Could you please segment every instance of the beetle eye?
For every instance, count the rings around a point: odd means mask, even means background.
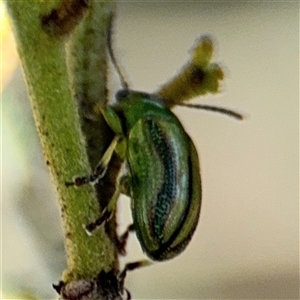
[[[115,96],[117,101],[119,101],[117,102],[121,101],[129,96],[130,92],[129,90],[125,89],[117,91],[116,96]]]

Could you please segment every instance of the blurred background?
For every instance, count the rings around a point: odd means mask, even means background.
[[[178,107],[174,110],[194,141],[200,155],[201,173],[203,184],[203,203],[200,222],[194,237],[184,253],[172,260],[128,273],[126,284],[134,299],[299,299],[299,6],[299,2],[121,2],[118,6],[114,38],[114,45],[117,58],[125,73],[132,89],[152,92],[176,73],[188,58],[188,51],[193,45],[195,39],[203,34],[210,34],[215,42],[215,59],[225,67],[226,75],[221,94],[194,99],[193,103],[212,104],[234,109],[245,114],[246,118],[242,123],[213,113]],[[33,120],[30,106],[13,41],[6,18],[1,7],[2,55],[2,221],[2,284],[7,299],[30,299],[35,295],[44,300],[56,297],[50,284],[58,281],[65,264],[61,228],[55,192],[45,166]],[[144,257],[134,234],[129,238],[128,255],[121,260],[124,264]],[[128,198],[119,201],[119,215],[120,231],[124,230],[131,220]],[[118,79],[114,73],[111,79],[111,97],[119,86]]]

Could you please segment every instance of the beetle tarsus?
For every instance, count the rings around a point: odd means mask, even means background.
[[[78,187],[86,184],[90,184],[93,185],[97,184],[100,179],[103,178],[106,172],[107,168],[102,165],[101,165],[96,168],[95,173],[92,174],[88,176],[77,177],[76,176],[72,182],[65,182],[65,184],[67,187],[72,186]]]
[[[124,281],[125,277],[126,277],[127,271],[131,271],[141,267],[148,266],[152,264],[149,260],[142,260],[140,261],[133,262],[131,263],[127,263],[124,268],[120,273],[118,276],[120,281]]]
[[[94,233],[90,230],[86,228],[88,227],[84,224],[82,224],[82,226],[88,236],[92,236],[93,234]]]
[[[99,227],[105,222],[109,221],[112,216],[112,212],[106,209],[105,208],[101,216],[93,222],[88,224],[89,225],[84,226],[85,230],[86,231],[88,235],[92,235],[92,232]]]
[[[89,183],[93,181],[94,181],[92,177],[93,175],[89,176],[79,177],[75,177],[73,181],[71,182],[65,182],[65,184],[67,187],[72,186],[78,187]]]

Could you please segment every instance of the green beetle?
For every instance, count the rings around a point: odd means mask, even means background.
[[[107,220],[114,209],[121,190],[126,192],[131,198],[131,207],[134,229],[144,253],[153,260],[161,261],[173,258],[179,254],[185,249],[192,237],[198,223],[201,205],[201,184],[199,162],[197,151],[191,139],[178,119],[166,105],[157,95],[130,90],[117,64],[111,47],[110,34],[108,34],[108,52],[120,78],[123,88],[116,95],[116,104],[104,107],[102,113],[107,123],[115,133],[115,137],[96,168],[94,174],[89,176],[76,178],[74,182],[67,184],[79,186],[86,183],[95,182],[103,177],[113,153],[115,150],[128,165],[129,176],[119,185],[112,199],[100,218],[86,227],[87,231],[90,232]],[[197,108],[219,112],[239,119],[243,118],[240,114],[223,108],[205,105],[184,105]]]
[[[116,106],[110,106],[103,110],[106,121],[114,129],[115,124],[122,125],[122,132],[116,132],[116,134],[124,137],[126,141],[126,159],[130,172],[131,181],[130,186],[131,205],[134,227],[138,238],[144,252],[153,260],[164,260],[172,258],[177,255],[185,248],[192,236],[198,222],[201,204],[201,191],[199,161],[195,146],[181,124],[177,117],[156,98],[146,93],[124,90],[120,90],[116,96],[117,102]]]

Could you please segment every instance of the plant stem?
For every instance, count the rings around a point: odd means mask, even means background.
[[[80,120],[76,104],[72,97],[66,61],[65,41],[67,37],[57,34],[48,34],[42,24],[43,16],[57,11],[64,5],[69,5],[71,1],[7,1],[8,10],[11,18],[17,46],[29,92],[37,129],[39,134],[46,162],[52,175],[53,181],[57,189],[65,236],[68,269],[65,274],[63,279],[68,282],[74,279],[87,278],[93,278],[102,270],[108,270],[117,266],[116,255],[117,250],[109,236],[101,228],[90,238],[81,227],[96,219],[99,215],[99,207],[95,190],[90,186],[86,186],[79,189],[67,188],[64,183],[71,180],[76,174],[87,174],[91,172],[85,146],[85,138],[82,134]],[[88,9],[93,10],[93,14],[101,19],[101,15],[107,16],[113,5],[95,1]],[[94,91],[98,99],[106,99],[106,91],[103,87],[101,91]],[[98,53],[105,53],[105,35],[101,35],[102,39]],[[88,87],[97,84],[89,78],[85,78],[84,84]],[[98,64],[98,72],[106,73],[106,64]],[[106,31],[107,22],[101,22],[101,34]],[[89,51],[90,44],[84,44],[85,51]],[[84,78],[89,70],[85,69],[81,74]],[[84,2],[78,0],[72,0],[76,5]],[[72,21],[66,28],[72,30]],[[81,18],[86,14],[79,14],[77,18]],[[73,86],[79,82],[72,80]],[[75,19],[74,25],[80,22]],[[99,160],[101,156],[101,150],[99,150]],[[102,87],[106,85],[104,79]],[[105,59],[102,54],[101,60]],[[101,127],[97,130],[102,131]],[[65,26],[58,23],[59,26]],[[106,146],[104,142],[102,147]]]

